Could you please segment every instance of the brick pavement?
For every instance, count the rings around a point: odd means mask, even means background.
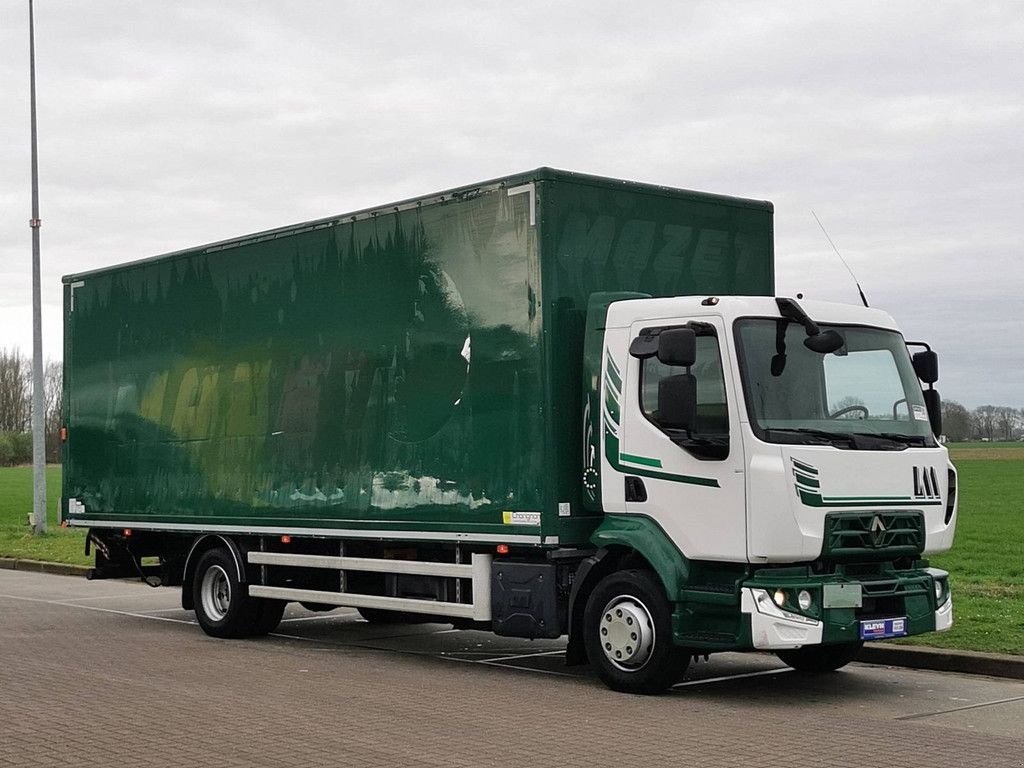
[[[918,720],[893,720],[810,701],[780,675],[647,699],[611,693],[590,677],[553,677],[390,652],[274,637],[257,641],[219,641],[207,638],[192,625],[0,596],[0,766],[580,766],[627,765],[748,766],[929,766],[1024,766],[1024,738],[972,733]],[[0,574],[0,595],[17,595],[16,585]],[[830,678],[834,687],[847,685],[841,673]],[[116,600],[101,603],[105,610],[115,610]],[[32,574],[20,578],[60,579]],[[880,685],[875,696],[891,695]]]

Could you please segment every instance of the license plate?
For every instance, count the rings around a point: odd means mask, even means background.
[[[907,634],[905,617],[896,618],[869,620],[862,620],[860,623],[860,638],[863,640],[873,640],[905,636]]]

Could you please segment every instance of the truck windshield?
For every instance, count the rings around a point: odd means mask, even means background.
[[[783,319],[746,319],[736,322],[736,336],[744,392],[754,433],[765,441],[777,443],[830,444],[841,448],[883,450],[902,449],[909,446],[935,447],[923,396],[902,337],[894,331],[856,326],[821,326],[821,330],[835,330],[844,340],[844,345],[834,353],[820,354],[805,348],[806,333],[802,325]]]

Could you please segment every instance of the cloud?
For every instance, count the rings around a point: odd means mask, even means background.
[[[37,6],[46,346],[53,356],[60,347],[60,275],[307,219],[322,217],[543,165],[775,201],[779,291],[856,302],[851,282],[809,214],[817,211],[876,305],[889,309],[911,336],[933,340],[942,354],[944,395],[975,404],[989,400],[1024,406],[1024,346],[1004,341],[1024,320],[1020,298],[1022,247],[1016,212],[1024,190],[1021,136],[1024,18],[1012,4],[846,3],[730,3],[447,4],[223,3],[128,4],[65,2]],[[0,345],[29,346],[28,281],[27,19],[14,15],[0,29],[0,77],[7,84],[0,110]]]

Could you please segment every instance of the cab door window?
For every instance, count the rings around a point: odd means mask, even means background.
[[[729,416],[722,360],[718,338],[712,329],[701,329],[696,339],[696,361],[689,371],[696,383],[696,419],[692,430],[680,430],[671,428],[659,422],[658,405],[659,382],[665,377],[688,373],[686,368],[664,365],[654,356],[641,360],[640,393],[641,409],[646,418],[680,446],[701,459],[725,460],[729,451]]]

